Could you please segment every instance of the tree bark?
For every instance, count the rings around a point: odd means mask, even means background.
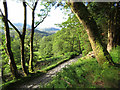
[[[117,46],[118,44],[120,47],[120,21],[119,23],[120,19],[120,6],[118,1],[116,8],[113,3],[113,5],[110,4],[110,7],[114,6],[115,8],[116,9],[112,12],[110,12],[109,19],[108,25],[109,23],[108,27],[109,25],[108,30],[108,40],[107,51],[108,49],[109,53],[112,48]]]
[[[5,15],[3,18],[4,24],[5,33],[6,41],[6,45],[8,53],[8,54],[10,61],[10,67],[12,74],[15,78],[19,78],[21,76],[19,76],[16,64],[14,60],[13,51],[12,53],[11,46],[10,35],[9,26],[7,21],[8,17],[7,4],[7,2],[3,2]]]
[[[24,49],[24,39],[22,38],[20,38],[21,42],[21,64],[24,75],[27,76],[28,74],[27,68],[25,64]]]
[[[119,45],[120,47],[120,2],[117,3],[117,8],[116,21],[116,40],[115,38],[116,42],[115,46]]]
[[[71,0],[70,5],[71,9],[75,14],[79,20],[83,25],[86,29],[89,39],[90,42],[93,50],[95,54],[95,56],[99,64],[101,65],[106,62],[110,65],[114,65],[113,60],[112,62],[112,58],[105,47],[104,47],[100,38],[100,36],[98,32],[98,28],[96,23],[91,15],[85,6],[82,2],[72,2],[72,0]]]
[[[115,37],[115,27],[114,22],[115,24],[114,19],[114,15],[112,15],[111,11],[109,16],[110,18],[108,21],[108,40],[107,49],[109,53],[110,51],[114,46],[114,44],[113,40]]]
[[[33,44],[34,32],[35,26],[34,25],[35,21],[34,16],[35,18],[35,11],[37,4],[39,0],[37,0],[35,3],[35,4],[32,10],[32,27],[30,41],[30,54],[29,67],[29,72],[33,72]]]
[[[24,42],[26,30],[27,18],[27,13],[26,4],[27,3],[23,2],[24,10],[24,22],[22,36],[20,37],[21,43],[21,61],[22,69],[24,73],[25,77],[26,75],[27,77],[28,73],[25,63],[24,50]]]
[[[31,34],[30,47],[30,56],[29,67],[29,71],[32,72],[33,72],[33,62],[32,64],[33,60],[33,43],[34,31],[34,8],[32,11],[32,27]]]

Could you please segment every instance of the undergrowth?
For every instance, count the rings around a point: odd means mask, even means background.
[[[88,59],[80,59],[75,63],[74,63],[68,67],[67,68],[63,68],[63,70],[61,72],[57,73],[57,74],[54,78],[53,76],[53,80],[46,85],[41,88],[119,88],[120,84],[119,82],[120,80],[120,68],[119,68],[112,66],[107,67],[103,68],[98,64],[96,59],[94,58],[90,58]],[[112,57],[114,62],[116,63],[120,63],[120,56],[117,54],[120,54],[120,47],[116,47],[118,48],[114,48],[110,53]]]
[[[5,90],[9,88],[15,88],[16,86],[25,82],[27,82],[31,80],[44,74],[48,71],[56,67],[62,63],[63,63],[71,59],[72,58],[73,58],[77,55],[79,54],[75,52],[70,52],[66,53],[64,57],[60,56],[55,58],[57,59],[59,59],[55,61],[54,59],[50,66],[46,65],[46,66],[39,70],[37,70],[32,73],[28,76],[27,77],[23,77],[17,80],[11,80],[7,82],[2,84],[3,85],[0,85],[1,88],[2,86],[2,90]],[[51,61],[51,59],[50,57],[48,60],[48,62],[50,58]]]

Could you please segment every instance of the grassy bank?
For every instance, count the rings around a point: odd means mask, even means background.
[[[43,87],[46,88],[119,88],[120,82],[119,84],[120,78],[120,68],[112,66],[103,68],[98,65],[100,64],[98,64],[96,59],[94,58],[86,58],[88,59],[83,58],[81,59],[80,59],[75,63],[71,65],[67,68],[65,68],[60,72],[58,73],[56,77],[54,77],[52,81],[45,86]],[[116,63],[120,63],[120,56],[117,54],[120,54],[120,47],[116,47],[118,48],[114,48],[110,53],[112,57],[114,62]]]

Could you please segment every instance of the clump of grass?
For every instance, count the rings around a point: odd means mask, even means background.
[[[98,64],[96,59],[94,58],[83,59],[85,58],[81,59],[80,59],[75,63],[66,68],[65,68],[54,77],[52,81],[45,86],[43,87],[46,88],[119,88],[119,84],[118,86],[120,79],[119,75],[120,73],[120,68],[119,68],[112,66],[103,68]],[[117,52],[119,48],[118,46],[117,48],[113,49],[110,54],[111,54],[111,55],[113,59],[116,63],[119,63],[119,58],[118,54],[120,53]]]

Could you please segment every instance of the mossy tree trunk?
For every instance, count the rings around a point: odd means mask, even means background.
[[[19,78],[19,76],[16,64],[14,60],[13,52],[12,52],[11,48],[11,44],[10,35],[9,26],[7,21],[8,17],[7,4],[6,0],[3,2],[4,8],[4,12],[5,14],[3,18],[4,24],[5,35],[6,41],[6,45],[9,58],[10,64],[10,69],[12,73],[12,74],[15,78]]]
[[[113,65],[114,64],[110,55],[107,50],[103,45],[101,39],[100,39],[97,25],[93,18],[85,6],[82,2],[74,2],[71,0],[70,3],[71,10],[73,11],[79,20],[83,25],[86,29],[89,39],[90,42],[93,50],[95,54],[95,56],[99,64],[101,65],[106,62],[110,64],[111,65]]]
[[[32,27],[31,31],[30,44],[30,54],[29,67],[29,72],[33,72],[34,71],[33,68],[33,55],[34,57],[33,53],[34,51],[33,46],[34,48],[33,44],[34,32],[35,28],[37,28],[39,24],[41,24],[47,16],[48,15],[48,11],[47,13],[43,18],[42,20],[38,22],[36,26],[34,25],[35,23],[35,11],[39,0],[36,0],[34,4],[33,2],[33,7],[31,7],[27,2],[28,6],[32,9],[32,22],[31,29]]]
[[[23,30],[22,34],[20,38],[21,42],[21,61],[22,69],[24,73],[25,77],[26,76],[28,75],[28,71],[26,67],[25,62],[24,49],[24,43],[26,30],[27,20],[27,15],[26,2],[23,2],[24,10],[24,21]]]
[[[29,67],[29,72],[33,72],[33,43],[34,33],[35,25],[34,27],[35,19],[35,11],[38,1],[38,0],[35,2],[35,4],[32,10],[32,27],[30,41],[30,54]]]
[[[30,56],[29,67],[29,71],[32,72],[33,72],[33,43],[34,31],[34,10],[32,10],[32,27],[31,34],[30,47]]]

